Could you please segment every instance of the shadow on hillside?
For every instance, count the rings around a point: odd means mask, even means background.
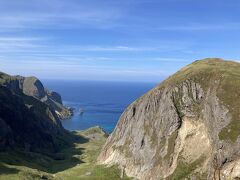
[[[6,166],[5,165],[0,163],[0,175],[16,174],[20,171],[19,170],[14,168],[10,168]]]
[[[76,147],[76,144],[80,144],[87,143],[89,140],[86,138],[77,134],[76,132],[67,132],[67,133],[57,141],[61,142],[60,150],[56,153],[40,154],[42,153],[28,152],[18,151],[14,150],[14,151],[1,152],[0,155],[0,162],[3,162],[7,164],[12,165],[23,166],[35,169],[49,173],[55,173],[60,172],[73,167],[79,164],[84,163],[81,159],[81,157],[80,157],[84,150],[84,148],[82,148]],[[13,169],[9,169],[9,173],[10,172],[14,173]],[[8,172],[6,168],[5,167],[5,171]],[[0,168],[2,168],[1,165]],[[1,175],[1,170],[0,173]]]

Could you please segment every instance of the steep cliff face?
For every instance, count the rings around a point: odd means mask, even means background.
[[[16,92],[21,92],[25,94],[26,95],[31,96],[47,104],[57,115],[60,119],[65,119],[70,117],[74,114],[73,113],[72,109],[63,105],[61,97],[57,92],[51,91],[50,91],[44,87],[40,80],[35,77],[33,77],[11,76],[3,73],[0,73],[0,84],[1,84]]]
[[[59,138],[65,134],[65,130],[63,129],[60,121],[56,115],[47,105],[36,99],[32,97],[21,94],[17,94],[5,87],[0,85],[0,150],[6,150],[7,148],[18,149],[22,149],[23,151],[46,152],[53,152],[57,151],[58,147],[58,142],[57,138]]]
[[[30,77],[31,78],[26,78],[19,76],[10,76],[0,72],[0,151],[8,151],[9,147],[12,150],[18,150],[26,152],[31,151],[31,152],[50,153],[57,152],[65,142],[62,140],[68,133],[62,126],[59,117],[66,108],[62,104],[61,96],[57,93],[46,90],[40,81],[36,78]]]
[[[240,85],[240,64],[235,62],[226,61],[219,59],[205,59],[194,63],[185,67],[152,90],[131,104],[122,115],[115,129],[108,139],[98,159],[99,164],[113,165],[117,165],[124,170],[127,175],[142,179],[181,179],[185,178],[196,179],[200,179],[225,178],[230,177],[235,178],[240,176],[239,172],[240,144],[240,93],[239,89]]]

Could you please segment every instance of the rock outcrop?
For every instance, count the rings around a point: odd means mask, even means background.
[[[2,85],[7,87],[17,92],[21,92],[20,91],[26,95],[31,96],[47,104],[54,111],[60,119],[66,119],[72,116],[73,112],[72,108],[64,106],[62,102],[61,96],[56,92],[52,91],[49,90],[44,87],[40,80],[35,77],[33,77],[11,76],[3,73],[0,73],[0,81]]]
[[[168,179],[229,179],[240,178],[239,168],[240,169],[240,109],[240,64],[236,62],[226,61],[219,59],[205,59],[191,64],[182,69],[149,92],[138,99],[129,106],[121,116],[119,121],[113,132],[109,137],[98,159],[99,164],[113,165],[117,165],[129,176],[139,179],[149,180]]]

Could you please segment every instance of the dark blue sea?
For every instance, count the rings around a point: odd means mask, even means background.
[[[82,130],[98,125],[102,127],[105,130],[110,133],[115,127],[120,116],[126,107],[139,97],[154,87],[156,84],[152,83],[128,82],[115,82],[93,81],[78,81],[62,80],[64,81],[56,80],[43,80],[44,86],[61,94],[64,104],[74,108],[74,115],[72,118],[62,121],[64,127],[69,130]],[[82,115],[79,114],[83,111]]]

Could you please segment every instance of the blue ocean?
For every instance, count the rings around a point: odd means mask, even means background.
[[[109,133],[113,131],[114,127],[115,127],[120,116],[126,107],[139,97],[154,87],[156,84],[152,83],[128,82],[115,82],[93,81],[89,81],[51,80],[43,80],[44,85],[50,89],[60,93],[62,97],[64,104],[74,108],[74,115],[72,118],[62,121],[64,127],[69,130],[82,130],[98,125],[102,127],[106,131]]]

